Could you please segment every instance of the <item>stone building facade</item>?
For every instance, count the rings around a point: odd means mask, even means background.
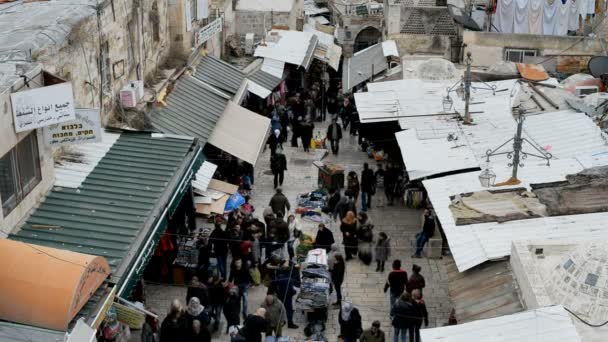
[[[344,58],[352,57],[354,53],[378,42],[382,41],[385,21],[384,16],[383,5],[379,2],[371,0],[330,0],[328,3],[332,16],[333,24],[337,26],[337,43],[342,46]]]
[[[303,14],[303,0],[278,0],[274,2],[266,1],[268,5],[264,7],[255,6],[261,2],[256,2],[249,0],[238,0],[234,2],[234,24],[235,34],[242,38],[248,33],[254,33],[256,40],[260,40],[273,27],[284,27],[293,30],[298,30],[297,26],[298,18],[302,18]]]

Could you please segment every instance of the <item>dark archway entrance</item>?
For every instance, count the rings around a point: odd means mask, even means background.
[[[360,31],[355,40],[354,49],[355,53],[377,43],[382,41],[382,33],[377,29],[373,27],[368,27]]]

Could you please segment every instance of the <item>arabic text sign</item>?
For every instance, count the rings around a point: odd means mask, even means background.
[[[15,132],[21,132],[62,122],[75,119],[74,102],[72,87],[71,83],[67,82],[60,84],[23,91],[11,94],[12,109],[14,118]]]
[[[197,35],[197,45],[200,45],[210,39],[216,34],[222,31],[223,27],[223,21],[221,16],[215,20],[201,29]]]
[[[51,125],[44,128],[44,135],[45,141],[48,146],[57,146],[67,144],[77,144],[97,142],[101,142],[101,127],[100,114],[98,109],[75,109],[75,119],[57,124]]]

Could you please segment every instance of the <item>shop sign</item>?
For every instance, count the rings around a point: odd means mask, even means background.
[[[30,130],[75,119],[74,98],[71,83],[68,82],[59,84],[10,94],[14,119],[15,131],[21,132]]]
[[[75,109],[75,119],[57,124],[51,125],[44,128],[44,140],[48,146],[57,146],[71,144],[77,144],[101,142],[101,123],[99,109]]]
[[[209,24],[199,30],[197,34],[197,46],[199,46],[210,39],[216,34],[223,30],[223,17],[220,17],[215,20]]]
[[[113,304],[117,314],[117,320],[122,323],[128,326],[132,329],[140,329],[143,325],[145,318],[145,314],[137,309],[118,303]]]

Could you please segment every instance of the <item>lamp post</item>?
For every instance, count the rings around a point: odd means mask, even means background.
[[[505,182],[497,184],[497,186],[504,185],[512,185],[519,184],[521,181],[517,178],[518,168],[524,166],[523,161],[529,156],[530,156],[546,160],[549,167],[552,154],[541,150],[533,144],[527,139],[522,137],[523,125],[525,118],[525,110],[520,107],[519,110],[519,114],[516,119],[517,125],[517,131],[513,138],[510,139],[495,149],[486,151],[486,162],[489,163],[490,157],[500,155],[506,155],[508,159],[512,159],[512,162],[508,163],[508,166],[512,167],[512,175],[510,179]],[[485,178],[488,176],[487,172],[492,172],[487,168],[479,176],[482,186],[486,187],[490,186],[486,179],[482,179],[483,174]],[[537,154],[522,151],[523,143],[526,142],[536,150]],[[513,151],[497,152],[506,145],[513,140]]]
[[[472,60],[471,56],[471,52],[469,51],[466,58],[466,71],[464,77],[464,89],[465,105],[465,109],[464,124],[471,125],[471,119],[469,109],[470,98],[471,76],[471,64]]]

